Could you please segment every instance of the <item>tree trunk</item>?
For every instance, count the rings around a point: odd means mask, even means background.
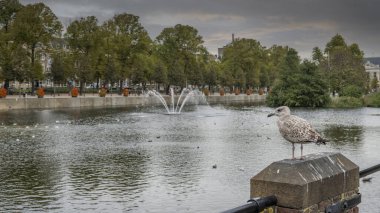
[[[31,75],[32,73],[31,77],[32,85],[31,91],[32,95],[34,95],[35,89],[35,85],[34,72],[33,74],[34,70],[35,56],[35,46],[36,45],[32,44],[31,51],[31,65],[32,71]]]
[[[119,95],[123,94],[123,90],[124,82],[125,81],[121,80],[119,82]]]
[[[79,81],[80,87],[80,95],[84,94],[83,93],[83,82],[81,81]]]

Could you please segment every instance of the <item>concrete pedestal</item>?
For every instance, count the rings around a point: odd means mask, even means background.
[[[347,199],[357,194],[359,185],[359,167],[340,153],[319,153],[305,156],[305,160],[284,160],[273,163],[251,179],[251,198],[275,195],[278,201],[277,208],[277,213],[292,212],[324,212],[326,207],[344,199]],[[358,212],[357,206],[349,211]]]

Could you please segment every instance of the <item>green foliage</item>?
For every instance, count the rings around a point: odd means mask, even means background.
[[[104,64],[97,63],[104,57],[99,56],[105,53],[100,51],[101,49],[102,41],[101,39],[102,35],[100,30],[97,25],[97,21],[96,17],[92,16],[87,17],[76,20],[69,25],[66,32],[65,37],[67,40],[71,50],[73,57],[71,61],[73,63],[72,67],[74,72],[72,77],[76,77],[81,83],[80,92],[82,95],[84,83],[89,82],[94,80],[95,72],[93,71],[99,69],[99,65],[100,66]]]
[[[327,92],[326,84],[321,77],[317,70],[317,66],[313,63],[306,60],[300,65],[298,56],[296,51],[292,49],[289,49],[288,53],[282,65],[283,69],[278,80],[272,90],[272,93],[268,96],[267,101],[268,105],[273,106],[279,106],[284,105],[296,107],[318,107],[325,106],[329,101],[328,90]]]
[[[15,15],[22,7],[18,0],[1,0],[0,3],[1,10],[0,11],[0,29],[4,29],[5,32],[8,32],[10,24],[14,19]]]
[[[363,94],[363,89],[355,85],[351,85],[344,87],[342,90],[341,94],[339,94],[340,96],[353,97],[357,98],[361,98]]]
[[[320,59],[319,69],[323,72],[331,92],[336,92],[340,94],[342,93],[344,88],[348,86],[355,86],[361,88],[361,91],[364,92],[368,86],[369,82],[368,76],[365,70],[363,63],[363,53],[357,44],[347,45],[343,37],[338,34],[333,37],[326,45],[325,51],[326,57]]]
[[[376,89],[380,86],[378,86],[379,82],[377,78],[377,76],[376,76],[371,80],[370,87],[372,89]]]
[[[30,58],[31,65],[31,70],[26,72],[28,79],[32,81],[32,91],[34,91],[34,80],[41,80],[45,77],[42,74],[42,67],[40,63],[36,62],[37,54],[37,50],[45,50],[51,45],[50,41],[54,38],[60,37],[62,29],[62,25],[58,19],[48,6],[42,3],[38,3],[34,4],[30,4],[23,7],[18,11],[15,19],[11,25],[11,34],[13,35],[14,41],[16,44],[27,48]]]
[[[206,66],[205,72],[204,75],[204,80],[205,84],[206,84],[210,87],[218,84],[218,74],[219,76],[221,72],[221,68],[220,64],[214,61],[210,61]]]
[[[238,39],[233,42],[224,48],[223,58],[222,62],[226,65],[223,67],[230,70],[225,72],[232,75],[233,80],[232,84],[239,87],[247,88],[260,85],[260,75],[262,69],[264,69],[264,60],[262,60],[264,56],[264,49],[258,41],[251,39]]]
[[[58,19],[48,6],[42,3],[38,3],[36,4],[30,4],[22,8],[17,14],[12,27],[13,34],[16,40],[21,43],[25,44],[31,49],[36,48],[38,44],[42,44],[46,45],[55,37],[60,37],[62,29],[62,25]]]
[[[337,97],[333,99],[332,100],[329,105],[329,107],[336,108],[355,108],[362,107],[363,105],[363,100],[359,98],[352,97],[348,97],[345,96],[341,97]]]
[[[50,76],[54,83],[55,82],[64,82],[65,78],[65,68],[64,61],[61,55],[55,54],[57,55],[53,55],[52,60]]]
[[[202,38],[194,27],[187,25],[176,24],[174,27],[166,28],[157,36],[156,40],[158,55],[166,65],[168,69],[168,80],[171,85],[185,86],[186,83],[195,84],[202,84],[202,72],[198,72],[205,67],[201,64],[205,62],[208,54],[204,47]]]
[[[103,50],[106,54],[106,58],[104,61],[99,63],[104,65],[103,72],[101,68],[97,75],[107,81],[111,82],[115,82],[120,79],[130,78],[133,82],[146,84],[147,80],[151,78],[150,74],[151,74],[153,68],[151,66],[152,62],[149,53],[151,50],[151,45],[152,41],[149,37],[147,32],[139,21],[139,17],[131,14],[124,13],[115,15],[112,19],[107,20],[101,27],[104,36],[103,39]],[[149,61],[144,61],[145,58]]]
[[[154,55],[152,55],[153,71],[151,80],[159,84],[165,84],[168,82],[167,69],[166,65],[164,63],[161,59]]]
[[[366,106],[371,107],[380,107],[380,92],[375,92],[377,93],[372,93],[366,96],[365,95],[364,101]]]
[[[33,79],[39,79],[43,80],[44,78],[43,69],[43,65],[42,67],[41,63],[35,63],[32,67],[30,77],[31,75]]]
[[[313,61],[317,62],[318,64],[322,63],[324,58],[323,55],[323,54],[320,48],[318,47],[314,47],[312,51],[312,57]]]

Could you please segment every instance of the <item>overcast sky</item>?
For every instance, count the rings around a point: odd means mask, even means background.
[[[166,27],[172,27],[177,24],[183,24],[190,25],[196,28],[202,37],[209,52],[216,54],[218,48],[230,42],[232,33],[238,38],[252,38],[258,40],[262,45],[269,47],[274,44],[287,45],[296,49],[303,58],[309,58],[313,47],[318,46],[324,49],[326,43],[337,33],[342,34],[348,44],[357,43],[364,52],[366,57],[380,56],[380,0],[374,0],[46,0],[42,1],[30,0],[19,0],[23,4],[42,2],[49,6],[65,25],[79,17],[83,17],[93,15],[97,17],[100,23],[116,14],[125,12],[139,16],[142,24],[153,39]]]

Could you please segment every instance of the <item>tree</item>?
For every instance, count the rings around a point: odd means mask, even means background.
[[[233,42],[225,47],[222,62],[224,64],[226,64],[225,68],[230,69],[234,80],[234,86],[246,88],[260,86],[260,76],[264,69],[265,56],[265,50],[260,43],[255,40],[251,39],[238,39]]]
[[[369,82],[368,76],[365,70],[363,63],[363,59],[364,55],[357,44],[347,45],[344,39],[341,35],[337,34],[326,44],[325,53],[328,56],[322,59],[319,65],[319,69],[323,72],[326,79],[330,88],[331,92],[341,94],[345,87],[354,86],[360,89],[362,94],[365,92],[368,86]]]
[[[28,73],[31,69],[31,65],[29,60],[26,60],[28,56],[27,52],[22,46],[18,45],[13,46],[13,45],[8,48],[4,49],[1,55],[1,59],[2,63],[1,64],[2,76],[5,80],[5,88],[8,88],[10,79],[11,80],[16,80],[20,82],[22,82],[27,79]]]
[[[270,106],[280,106],[282,105],[300,107],[318,107],[325,106],[329,100],[328,90],[327,89],[326,84],[318,71],[318,67],[315,63],[305,60],[301,65],[299,62],[299,58],[296,51],[290,48],[281,66],[283,70],[280,74],[279,78],[272,90],[272,93],[268,97],[267,101]]]
[[[153,69],[153,64],[152,59],[151,57],[144,54],[138,54],[134,56],[133,60],[134,65],[131,71],[131,79],[133,83],[138,84],[136,83],[141,83],[143,87],[143,91],[144,90],[146,89],[146,85],[149,80],[152,79]]]
[[[98,25],[97,24],[98,22],[95,16],[89,16],[85,18],[82,18],[71,23],[68,27],[65,36],[71,49],[74,59],[75,76],[80,82],[80,92],[82,95],[85,82],[94,81],[95,71],[97,68],[99,57],[103,58],[101,50],[102,45],[102,35]]]
[[[21,51],[20,46],[13,41],[13,37],[10,32],[11,27],[11,23],[14,21],[15,15],[22,7],[18,0],[0,0],[0,6],[1,10],[0,11],[0,79],[6,80],[5,81],[4,87],[7,88],[9,87],[9,81],[20,78],[21,73],[26,71],[21,69],[27,68],[23,66],[27,63],[21,56],[25,56],[24,51]]]
[[[152,79],[150,79],[156,83],[157,83],[157,90],[159,89],[159,85],[162,84],[166,84],[168,83],[168,79],[167,68],[165,64],[159,57],[154,54],[152,56],[153,68]]]
[[[320,48],[318,47],[314,47],[312,51],[312,58],[314,62],[319,64],[323,62],[324,58],[323,54]]]
[[[139,21],[139,17],[132,14],[124,13],[115,15],[112,19],[108,20],[101,26],[105,34],[106,46],[107,57],[107,63],[111,60],[114,68],[112,75],[121,80],[120,86],[120,90],[122,89],[123,81],[132,75],[132,70],[137,71],[135,66],[141,66],[140,61],[135,61],[132,59],[140,58],[135,56],[141,54],[146,56],[150,54],[152,42],[146,31]],[[111,69],[107,70],[111,72]]]
[[[54,38],[61,37],[62,25],[56,16],[49,7],[42,3],[35,4],[30,4],[26,6],[19,10],[13,23],[12,24],[12,32],[17,43],[21,45],[25,45],[28,50],[30,54],[31,68],[32,66],[31,72],[28,73],[28,77],[32,83],[32,92],[34,92],[35,80],[40,80],[43,75],[39,72],[41,71],[40,66],[36,60],[37,55],[36,52],[37,48],[41,49],[45,51],[50,44],[49,42]]]
[[[219,63],[215,61],[210,61],[206,66],[204,77],[205,84],[206,83],[209,87],[209,89],[213,88],[211,87],[218,84],[218,75],[220,75],[221,69],[220,63]]]
[[[1,10],[0,11],[0,29],[2,29],[6,32],[10,31],[9,30],[9,27],[14,19],[15,15],[22,7],[18,0],[1,0],[0,3]]]
[[[193,26],[177,24],[174,27],[166,28],[157,36],[156,41],[158,48],[158,53],[160,57],[164,62],[168,68],[168,76],[169,84],[174,85],[183,86],[187,83],[194,84],[201,84],[201,77],[198,68],[200,68],[199,64],[205,56],[209,56],[203,45],[203,41],[197,30]]]
[[[372,80],[371,79],[371,83],[370,86],[372,90],[378,90],[376,89],[380,86],[378,86],[379,82],[377,78],[377,76],[374,76]]]
[[[265,86],[269,87],[273,86],[275,82],[279,77],[280,74],[282,70],[281,67],[284,60],[289,50],[289,49],[286,45],[285,47],[281,46],[273,45],[272,47],[268,49],[266,54],[267,58],[267,63],[265,69],[267,70],[268,74],[268,84],[261,86]]]
[[[62,83],[66,80],[65,71],[65,62],[63,56],[60,54],[55,54],[52,56],[52,60],[50,76],[54,83]]]

